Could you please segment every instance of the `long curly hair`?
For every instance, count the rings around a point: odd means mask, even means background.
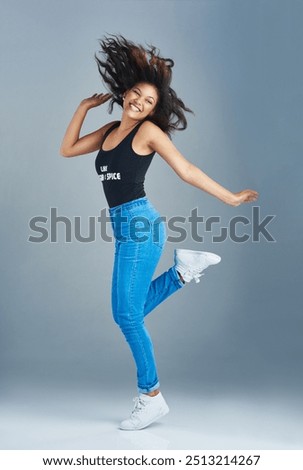
[[[172,78],[172,68],[174,64],[173,59],[160,57],[158,49],[154,45],[149,45],[145,48],[126,39],[121,35],[112,35],[112,34],[98,40],[100,44],[103,57],[100,59],[95,52],[94,56],[97,63],[98,69],[103,81],[113,95],[109,103],[109,113],[112,113],[114,102],[123,107],[123,94],[139,82],[146,82],[155,86],[157,90],[159,98],[154,113],[146,118],[160,127],[163,131],[169,135],[176,130],[184,130],[187,126],[187,122],[184,111],[193,113],[183,102],[176,93],[170,86]]]

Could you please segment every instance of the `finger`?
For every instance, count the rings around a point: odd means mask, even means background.
[[[104,102],[108,101],[111,97],[113,95],[108,95],[104,96]]]
[[[100,93],[99,98],[105,101],[110,98],[110,96],[102,94],[101,95]]]

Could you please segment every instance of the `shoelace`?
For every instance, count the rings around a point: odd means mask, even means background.
[[[134,416],[138,413],[144,408],[145,404],[143,401],[141,401],[140,397],[134,397],[133,400],[135,403],[135,405],[133,410],[131,414],[133,416]]]
[[[196,283],[199,283],[200,281],[199,277],[200,277],[206,273],[201,273],[201,268],[189,268],[187,272],[191,275],[192,275]]]

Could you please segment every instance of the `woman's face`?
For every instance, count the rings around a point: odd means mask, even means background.
[[[144,83],[139,83],[127,91],[126,91],[124,95],[123,108],[126,113],[132,118],[137,120],[141,120],[145,118],[149,115],[152,115],[156,107],[158,100],[158,93],[156,88],[151,84],[143,82]]]

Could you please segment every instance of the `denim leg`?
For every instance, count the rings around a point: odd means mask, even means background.
[[[151,282],[146,301],[144,308],[144,316],[145,316],[158,306],[162,302],[171,295],[184,286],[184,283],[180,279],[178,273],[173,265],[169,270],[163,273]]]
[[[137,368],[137,380],[139,392],[144,393],[152,391],[159,387],[159,382],[156,367],[154,350],[150,335],[144,323],[144,306],[146,298],[151,282],[151,280],[160,256],[160,251],[150,243],[142,243],[129,240],[126,242],[120,242],[116,243],[115,259],[113,272],[112,295],[112,306],[114,319],[119,326],[123,334],[131,349]]]
[[[180,280],[174,266],[153,281],[152,278],[164,247],[166,236],[165,223],[156,224],[158,231],[154,232],[152,228],[153,221],[158,220],[159,213],[147,201],[145,197],[140,200],[128,203],[111,210],[112,224],[115,237],[115,256],[112,279],[112,308],[114,320],[119,326],[132,352],[137,368],[137,380],[139,392],[146,393],[159,388],[159,383],[152,340],[144,324],[144,317],[161,302],[184,285]],[[131,220],[133,216],[145,217],[144,234],[148,233],[144,242],[136,241],[132,236],[134,232]],[[117,220],[113,217],[117,212],[121,210],[121,215],[126,216],[126,225],[120,226]],[[118,233],[122,234],[124,240],[119,239]]]

